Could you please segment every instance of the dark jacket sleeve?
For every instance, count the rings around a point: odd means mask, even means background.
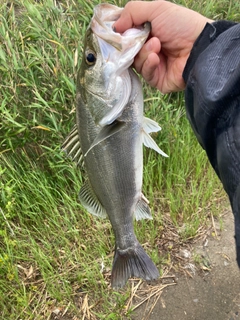
[[[235,219],[235,234],[237,249],[237,260],[240,268],[240,25],[233,22],[223,21],[219,21],[207,25],[195,43],[186,65],[183,75],[186,84],[185,97],[187,116],[196,135],[199,142],[205,150],[210,161],[215,171],[223,184],[225,190],[229,197]]]

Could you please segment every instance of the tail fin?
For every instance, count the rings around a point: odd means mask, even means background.
[[[141,278],[145,280],[153,280],[158,278],[159,274],[158,270],[150,258],[146,253],[139,243],[134,247],[132,247],[125,250],[116,249],[113,264],[111,279],[111,284],[113,289],[118,289],[124,286],[129,278],[134,277]]]

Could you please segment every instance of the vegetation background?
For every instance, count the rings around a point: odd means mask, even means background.
[[[114,238],[109,221],[96,219],[83,210],[77,198],[82,181],[81,173],[60,151],[61,144],[75,122],[75,110],[76,76],[82,55],[83,38],[92,14],[93,7],[101,1],[93,0],[50,0],[42,1],[24,0],[0,1],[0,226],[0,319],[114,319],[131,318],[131,309],[126,309],[126,302],[131,294],[131,286],[127,285],[121,292],[113,292],[109,286],[110,273],[114,248]],[[162,273],[173,264],[172,245],[168,245],[168,250],[162,250],[161,241],[170,224],[178,235],[181,243],[197,236],[200,230],[209,224],[213,216],[217,217],[221,209],[220,201],[224,195],[220,184],[208,163],[205,153],[198,144],[185,115],[183,93],[163,95],[144,84],[145,114],[162,125],[162,132],[153,138],[170,157],[166,159],[149,150],[144,151],[144,193],[150,201],[154,217],[153,221],[142,221],[135,224],[137,236]],[[240,2],[228,0],[179,0],[178,3],[198,11],[214,19],[240,20]],[[107,1],[123,7],[126,1]]]

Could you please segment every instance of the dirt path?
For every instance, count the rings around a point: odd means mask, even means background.
[[[195,274],[192,278],[181,275],[178,277],[177,284],[164,289],[162,294],[157,304],[154,308],[147,320],[188,320],[192,319],[197,320],[240,320],[240,272],[237,266],[236,261],[233,225],[233,214],[229,211],[223,218],[223,230],[217,239],[209,236],[206,242],[195,245],[194,250],[204,259],[211,270],[202,272],[203,274]],[[136,313],[132,317],[133,320],[145,320],[144,312],[147,306],[142,306],[142,308],[136,310]]]

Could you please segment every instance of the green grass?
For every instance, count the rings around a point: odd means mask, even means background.
[[[87,317],[87,301],[93,319],[121,319],[126,312],[126,300],[130,297],[131,288],[128,284],[120,294],[109,289],[109,279],[114,247],[114,239],[109,221],[96,219],[84,211],[76,198],[83,180],[80,172],[60,151],[61,144],[74,123],[76,74],[81,59],[84,34],[97,1],[70,0],[60,1],[57,6],[54,1],[35,2],[28,0],[17,0],[7,6],[5,2],[0,3],[0,111],[1,115],[0,126],[0,319],[53,319],[52,312],[59,310],[71,319]],[[135,223],[137,236],[162,272],[169,260],[158,244],[164,232],[166,218],[170,220],[183,241],[196,236],[200,227],[208,224],[210,213],[217,216],[219,209],[219,200],[223,194],[221,187],[203,151],[196,141],[185,115],[184,106],[184,97],[182,93],[163,96],[157,91],[144,86],[145,106],[146,115],[155,120],[162,126],[162,131],[153,137],[170,158],[163,158],[151,150],[144,150],[144,193],[149,200],[155,220]],[[227,18],[240,21],[240,10],[238,2],[228,1],[186,1],[177,1],[213,18]],[[115,1],[122,7],[126,1]],[[106,267],[101,274],[102,262]],[[125,316],[130,317],[131,311]]]

